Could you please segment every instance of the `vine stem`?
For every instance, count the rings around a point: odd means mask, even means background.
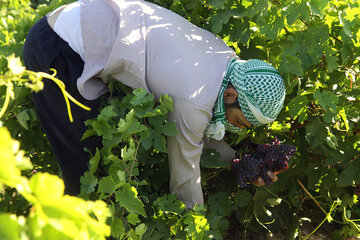
[[[57,73],[56,69],[52,68],[49,69],[54,72],[53,73],[52,75],[44,73],[38,73],[38,76],[47,78],[51,80],[58,85],[58,86],[63,94],[67,108],[69,118],[70,122],[73,122],[73,119],[70,106],[70,100],[77,105],[82,108],[88,111],[92,110],[88,107],[82,104],[72,97],[65,89],[65,84],[60,80],[55,77],[57,74]]]
[[[327,214],[327,213],[321,206],[317,200],[313,197],[311,193],[307,190],[299,179],[297,179],[297,181],[298,183],[305,192],[315,203],[326,216]]]
[[[352,220],[347,218],[346,213],[346,209],[344,206],[343,210],[344,208],[343,213],[344,219],[354,225],[354,226],[360,233],[360,227],[359,225],[355,223],[355,221],[359,221],[360,219],[358,219]]]
[[[329,212],[325,214],[327,215],[326,216],[320,224],[308,235],[303,239],[306,240],[318,230],[329,217],[331,218],[331,214],[335,209],[337,206],[341,204],[341,201],[338,199],[334,201],[331,207]]]
[[[137,160],[137,154],[140,146],[141,140],[142,139],[138,140],[137,141],[136,137],[133,137],[135,138],[136,145],[137,144],[135,152],[134,157],[130,170],[130,178],[129,176],[130,180],[131,180],[133,168],[134,168],[134,165]]]
[[[305,193],[309,195],[309,196],[315,203],[325,215],[328,215],[328,213],[322,208],[320,204],[312,195],[304,186],[298,178],[297,180],[298,182],[301,187],[305,192]],[[344,224],[343,223],[335,219],[332,220],[335,222],[340,224]]]
[[[0,119],[3,116],[6,111],[7,108],[10,101],[10,90],[8,88],[10,87],[8,86],[7,88],[5,100],[2,109],[1,107],[0,115]]]
[[[70,95],[65,89],[65,84],[60,80],[55,77],[57,73],[56,69],[50,68],[51,71],[53,71],[53,74],[51,75],[47,73],[41,72],[33,72],[28,70],[24,70],[24,75],[33,76],[35,75],[37,81],[41,81],[43,77],[53,81],[60,89],[64,97],[68,113],[68,115],[70,122],[73,122],[73,119],[71,111],[70,102],[71,101],[75,104],[84,109],[88,111],[92,109],[82,104]],[[11,82],[7,85],[7,88],[5,100],[0,112],[0,118],[4,115],[8,107],[10,100],[11,90],[8,89],[13,86]],[[19,82],[25,82],[29,81],[27,80],[19,78],[15,80],[12,81]]]
[[[270,236],[273,236],[273,234],[270,229],[266,227],[264,223],[260,222],[260,221],[257,216],[255,209],[254,211],[254,215],[257,222],[264,228],[269,232]]]
[[[207,181],[208,181],[213,178],[216,177],[225,171],[225,169],[222,169],[212,174],[208,177],[204,180]]]

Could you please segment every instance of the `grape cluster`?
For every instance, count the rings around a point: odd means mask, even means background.
[[[271,179],[267,174],[268,170],[269,171],[276,173],[282,170],[286,170],[288,167],[288,162],[291,156],[296,153],[296,149],[293,145],[281,144],[278,139],[274,139],[273,143],[267,144],[261,144],[257,146],[256,152],[252,153],[247,153],[240,156],[238,153],[232,161],[232,170],[238,183],[240,188],[245,188],[248,182],[253,182],[259,177],[261,177],[267,185],[271,185],[273,183]]]

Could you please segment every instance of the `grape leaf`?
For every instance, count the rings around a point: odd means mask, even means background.
[[[234,199],[235,206],[239,208],[246,207],[251,201],[253,197],[251,193],[246,190],[240,190],[236,192]]]
[[[125,233],[124,225],[122,221],[122,219],[115,217],[114,216],[111,227],[111,232],[112,236],[116,238],[121,239],[122,237]]]
[[[166,153],[167,153],[166,140],[166,139],[163,135],[159,135],[161,134],[157,132],[155,133],[154,142],[154,149],[155,149],[161,152]]]
[[[309,144],[311,147],[313,149],[320,145],[324,143],[325,139],[326,138],[328,134],[326,129],[319,119],[317,119],[314,121],[306,126],[306,139]]]
[[[216,8],[223,8],[226,2],[226,0],[210,0],[208,1],[209,5],[210,5]]]
[[[175,213],[180,214],[184,213],[186,211],[186,207],[184,203],[177,199],[177,195],[175,194],[166,194],[156,199],[153,204],[155,206],[159,209],[163,211],[167,211]]]
[[[100,153],[98,149],[96,149],[96,152],[94,156],[89,160],[90,166],[90,171],[93,175],[95,173],[98,167],[100,160],[101,156],[100,158]]]
[[[120,189],[115,192],[116,200],[120,205],[121,206],[125,207],[127,211],[131,214],[139,214],[145,217],[146,217],[146,213],[145,212],[143,203],[137,198],[137,192],[135,188],[130,186],[130,184],[124,184]]]
[[[159,101],[161,105],[165,106],[165,107],[168,111],[173,112],[174,108],[173,100],[172,99],[169,95],[165,94],[160,97]]]
[[[338,69],[338,60],[339,60],[337,56],[329,56],[326,58],[327,62],[327,68],[329,72],[332,72]]]
[[[26,109],[21,111],[16,114],[16,117],[22,127],[24,127],[27,131],[28,129],[28,122],[30,119],[30,117],[27,112],[28,110]]]
[[[224,192],[217,192],[211,196],[210,197],[208,201],[208,204],[211,209],[211,211],[215,213],[220,216],[229,216],[229,215],[234,208],[234,206],[230,200],[228,195]]]
[[[108,193],[110,194],[114,192],[119,186],[119,184],[115,183],[115,182],[111,176],[106,176],[108,177],[103,177],[99,180],[99,184],[98,191],[100,193]]]
[[[83,176],[82,175],[80,179],[81,185],[81,192],[87,194],[91,193],[95,191],[95,187],[98,183],[98,178],[91,174],[92,173],[88,171],[86,172],[85,172]]]
[[[142,105],[153,102],[154,100],[154,95],[152,94],[148,94],[145,89],[141,88],[137,89],[136,88],[133,92],[134,96],[131,100],[130,103],[135,106],[138,105]]]
[[[311,0],[310,3],[311,10],[314,14],[318,15],[322,15],[321,16],[325,14],[325,11],[328,4],[328,1],[326,0]]]
[[[178,133],[176,127],[175,123],[173,122],[168,122],[164,124],[161,128],[161,133],[167,136],[174,136]]]
[[[300,115],[301,113],[306,112],[307,108],[308,100],[306,96],[304,95],[301,96],[301,95],[291,99],[291,100],[288,105],[289,111],[290,116],[294,118]]]
[[[114,107],[110,105],[105,107],[101,110],[101,111],[98,117],[99,118],[103,118],[105,119],[115,117],[118,115],[114,110]]]
[[[329,108],[334,111],[335,109],[336,111],[336,104],[337,104],[339,99],[338,98],[336,95],[330,92],[317,90],[314,93],[314,98],[318,101],[321,106],[325,111],[329,110]]]
[[[230,163],[226,161],[222,161],[218,159],[220,159],[220,153],[216,152],[216,150],[212,149],[204,149],[202,155],[201,153],[200,163],[201,167],[210,168],[217,168],[221,167],[222,168],[226,168],[230,166]]]
[[[355,181],[355,183],[359,182],[360,166],[360,158],[359,158],[353,162],[340,173],[338,178],[337,181],[337,186],[341,187],[344,186],[352,185]]]
[[[133,225],[135,225],[141,222],[139,218],[139,215],[137,214],[129,214],[127,217],[128,222]]]
[[[108,122],[103,119],[97,119],[96,121],[92,121],[91,124],[93,128],[96,132],[98,136],[102,136],[104,140],[110,140],[112,139],[112,135],[113,131],[112,131],[111,127]]]
[[[23,239],[20,237],[24,237],[24,234],[21,234],[22,230],[22,227],[20,223],[23,222],[24,224],[25,220],[24,217],[20,216],[21,217],[17,217],[14,215],[6,214],[2,213],[1,215],[0,213],[0,230],[1,228],[0,235],[0,239],[13,240]]]
[[[143,223],[142,223],[138,225],[135,229],[136,234],[137,234],[140,238],[141,239],[143,235],[146,231],[147,228],[145,224]]]

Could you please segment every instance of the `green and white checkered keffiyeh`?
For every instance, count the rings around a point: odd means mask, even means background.
[[[226,130],[233,132],[241,131],[241,129],[228,122],[225,116],[225,107],[223,95],[229,83],[230,83],[234,86],[238,93],[238,101],[242,111],[249,122],[255,126],[260,126],[274,121],[282,109],[285,96],[285,89],[283,80],[278,71],[272,66],[264,61],[253,59],[245,61],[234,58],[228,63],[225,74],[216,103],[214,104],[213,115],[210,125],[206,131],[207,136],[219,140],[223,138]]]

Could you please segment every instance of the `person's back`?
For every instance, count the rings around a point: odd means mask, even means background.
[[[145,18],[146,40],[146,80],[149,88],[157,97],[162,94],[167,94],[188,100],[200,105],[204,104],[208,107],[212,108],[218,94],[227,63],[230,57],[234,57],[235,53],[225,44],[223,40],[215,36],[211,33],[194,25],[182,17],[168,10],[151,3],[142,2]]]

